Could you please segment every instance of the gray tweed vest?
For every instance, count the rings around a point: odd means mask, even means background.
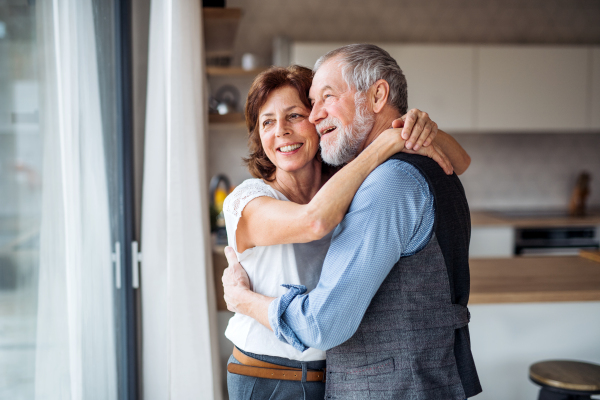
[[[356,400],[361,399],[463,400],[482,391],[471,353],[468,326],[470,315],[467,309],[469,286],[468,248],[470,237],[470,215],[463,188],[457,176],[446,176],[438,165],[427,157],[399,153],[392,157],[412,164],[425,176],[435,199],[436,210],[434,232],[428,244],[416,254],[399,260],[382,284],[372,300],[356,333],[349,340],[327,352],[327,370],[326,399]]]

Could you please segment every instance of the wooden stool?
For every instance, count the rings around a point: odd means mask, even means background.
[[[600,394],[600,365],[582,362],[561,360],[554,360],[539,362],[531,365],[529,371],[529,378],[536,384],[541,385],[538,400],[578,400],[591,399],[590,395],[595,394]]]

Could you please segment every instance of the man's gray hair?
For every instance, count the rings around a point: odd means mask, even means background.
[[[317,60],[314,69],[315,73],[323,64],[334,58],[338,61],[341,68],[343,78],[350,87],[360,92],[366,92],[379,78],[387,81],[390,87],[389,99],[389,103],[394,107],[403,115],[407,113],[408,106],[407,101],[407,84],[406,79],[401,69],[394,58],[389,55],[389,53],[377,46],[370,44],[351,44],[339,48],[329,52]]]

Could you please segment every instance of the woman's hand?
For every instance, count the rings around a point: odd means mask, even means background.
[[[248,316],[256,320],[267,328],[272,330],[268,318],[268,313],[269,305],[274,299],[251,291],[250,286],[250,282],[247,274],[238,260],[235,251],[230,247],[225,247],[225,253],[229,266],[225,270],[222,279],[224,290],[224,297],[229,311],[240,313]]]
[[[239,262],[234,250],[228,246],[224,250],[228,263],[228,267],[224,271],[222,278],[224,289],[224,298],[227,304],[227,308],[229,311],[242,313],[241,305],[243,296],[239,296],[245,291],[250,291],[250,284],[248,275]]]
[[[410,154],[417,154],[431,158],[440,165],[447,175],[452,175],[454,171],[453,167],[449,159],[439,146],[435,144],[421,147],[417,150],[411,150],[404,147],[405,142],[401,137],[402,129],[392,128],[384,131],[374,140],[370,147],[379,148],[383,147],[383,160],[384,160],[401,151]]]
[[[406,140],[402,139],[402,128],[389,128],[382,132],[369,146],[375,148],[383,149],[382,157],[382,161],[401,151],[405,150],[405,144]]]
[[[428,113],[415,109],[411,109],[409,112],[400,118],[393,121],[392,126],[394,128],[402,128],[401,138],[407,141],[404,146],[406,149],[418,151],[422,147],[427,147],[432,144],[438,132],[438,125],[430,119]]]

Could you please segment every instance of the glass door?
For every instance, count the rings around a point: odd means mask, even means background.
[[[62,1],[0,0],[0,399],[70,398],[137,399],[137,367],[134,277],[131,246],[133,238],[131,122],[127,117],[130,111],[128,2],[93,0]]]

